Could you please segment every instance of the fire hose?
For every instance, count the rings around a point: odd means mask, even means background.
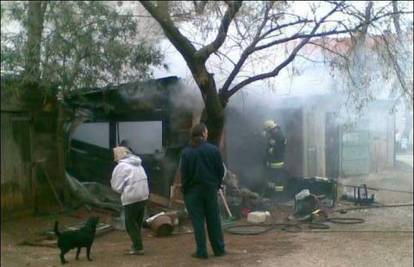
[[[317,213],[320,211],[319,209],[310,214],[304,217],[301,221],[294,223],[274,223],[270,225],[256,224],[248,224],[230,225],[224,228],[225,231],[232,234],[241,235],[255,235],[264,233],[279,228],[283,231],[294,233],[295,232],[299,232],[303,230],[302,225],[307,225],[309,229],[328,229],[331,227],[325,223],[308,221],[308,219],[312,219],[312,215]],[[336,212],[345,213],[350,210],[355,210],[377,208],[383,208],[400,207],[413,206],[414,203],[399,203],[395,204],[382,205],[368,206],[363,206],[346,208],[333,210],[332,212]],[[324,222],[328,222],[336,224],[356,224],[363,223],[366,221],[361,218],[339,217],[326,217]]]
[[[295,223],[274,223],[270,225],[256,224],[251,224],[231,225],[224,228],[225,231],[232,234],[241,235],[255,235],[264,233],[273,230],[280,228],[282,231],[294,233],[299,232],[303,230],[303,225],[307,225],[309,229],[328,229],[331,227],[324,222],[328,222],[338,224],[357,224],[365,222],[365,220],[361,218],[329,217],[331,218],[327,217],[323,222],[316,222],[303,220]],[[312,215],[310,214],[310,220]]]
[[[255,224],[247,224],[233,225],[227,226],[224,230],[229,233],[239,235],[256,235],[264,233],[273,230],[277,230],[278,228],[283,231],[293,233],[299,232],[303,230],[303,226],[307,225],[309,229],[328,229],[331,227],[325,223],[319,222],[299,222],[295,223],[275,223],[271,225]],[[325,219],[325,222],[328,222],[338,224],[356,224],[363,223],[366,221],[361,218],[354,218],[334,217]]]
[[[379,208],[386,208],[399,207],[414,206],[414,203],[397,203],[397,204],[379,205],[361,206],[357,207],[353,207],[338,209],[333,210],[333,212],[335,212],[346,213],[347,211],[354,210],[368,209]]]

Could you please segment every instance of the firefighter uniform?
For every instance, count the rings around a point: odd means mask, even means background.
[[[265,130],[264,135],[266,139],[266,152],[265,161],[267,177],[266,177],[268,185],[272,191],[283,191],[283,187],[286,182],[287,175],[285,174],[284,165],[285,147],[287,141],[283,133],[281,128],[275,122],[270,120],[265,122],[264,126]]]

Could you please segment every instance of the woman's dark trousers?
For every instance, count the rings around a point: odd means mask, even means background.
[[[133,250],[142,250],[143,248],[142,238],[141,233],[141,229],[143,221],[145,211],[146,201],[142,201],[124,206],[125,212],[125,222],[126,230],[133,244]]]

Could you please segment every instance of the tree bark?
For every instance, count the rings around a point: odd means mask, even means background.
[[[44,94],[47,89],[42,85],[41,68],[41,48],[45,14],[48,3],[47,1],[29,1],[28,4],[26,28],[27,30],[27,41],[25,45],[25,64],[22,87],[25,95],[28,96],[25,100],[30,107],[33,119],[32,124],[32,142],[37,143],[40,136],[46,134],[49,138],[47,142],[42,146],[37,146],[32,152],[32,164],[38,164],[41,160],[46,160],[45,169],[46,175],[50,174],[56,184],[59,184],[57,191],[59,201],[62,201],[64,197],[68,192],[68,186],[65,185],[64,148],[63,117],[64,115],[56,101],[52,100],[53,104],[49,108],[48,112],[52,112],[53,116],[44,118],[44,114],[46,95]],[[54,127],[47,127],[47,130],[43,129],[39,129],[39,125],[35,125],[46,123],[43,121],[51,119],[56,119],[56,123],[53,123]],[[32,180],[37,181],[36,173],[34,171]],[[39,191],[36,191],[36,197],[39,197]],[[45,153],[49,149],[50,153]],[[46,154],[47,156],[43,159]]]
[[[44,26],[44,16],[47,6],[47,2],[41,1],[29,1],[28,4],[27,34],[27,40],[25,54],[25,63],[24,80],[32,83],[35,82],[39,82],[40,79],[41,45],[42,34]]]
[[[223,131],[224,123],[224,110],[225,106],[220,100],[219,94],[218,94],[215,81],[212,74],[208,73],[208,81],[204,83],[199,85],[201,89],[204,94],[203,96],[205,105],[202,116],[201,121],[205,123],[209,131],[208,141],[214,144],[219,145],[221,140]]]
[[[56,128],[56,147],[58,159],[58,171],[57,173],[60,178],[61,183],[59,183],[58,194],[58,198],[63,202],[69,198],[68,190],[69,186],[66,181],[65,167],[66,157],[66,149],[65,135],[64,130],[65,114],[63,110],[62,104],[58,103],[57,121]]]

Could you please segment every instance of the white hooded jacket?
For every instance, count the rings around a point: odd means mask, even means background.
[[[149,194],[149,190],[147,176],[144,169],[141,164],[141,159],[137,156],[129,154],[127,156],[119,161],[112,174],[111,182],[111,186],[114,191],[121,194],[121,201],[123,206],[141,201],[148,199]]]

